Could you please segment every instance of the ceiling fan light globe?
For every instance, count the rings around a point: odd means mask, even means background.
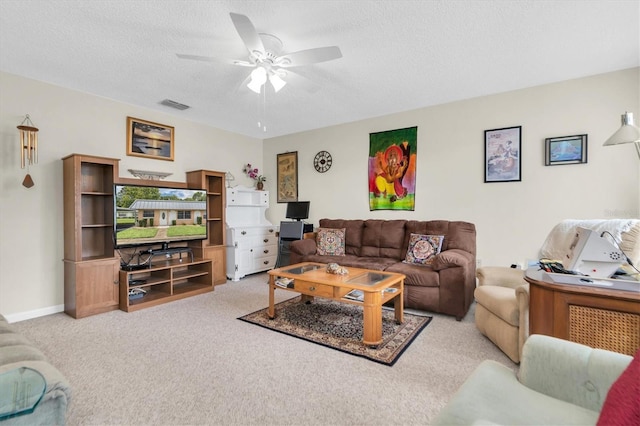
[[[261,92],[261,88],[267,80],[267,71],[262,67],[258,66],[258,67],[254,69],[251,73],[251,81],[247,85],[248,88],[254,92],[259,94]]]
[[[286,82],[277,75],[276,74],[272,74],[271,76],[270,74],[269,80],[273,87],[276,93],[283,88],[286,84]]]

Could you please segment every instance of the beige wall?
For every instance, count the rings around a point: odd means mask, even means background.
[[[196,124],[171,116],[0,72],[0,312],[16,320],[61,311],[63,303],[62,156],[78,153],[120,158],[121,176],[130,177],[127,168],[171,172],[170,181],[185,181],[185,171],[197,169],[230,170],[236,177],[234,184],[252,184],[241,172],[244,162],[255,164],[268,175],[267,189],[275,189],[277,153],[299,151],[299,200],[312,200],[310,221],[316,224],[321,217],[368,218],[454,219],[474,222],[478,230],[478,255],[484,264],[507,264],[533,258],[551,226],[563,218],[593,218],[638,217],[640,165],[632,145],[602,148],[603,141],[618,128],[622,112],[631,111],[640,119],[640,68],[447,104],[263,141]],[[418,125],[418,150],[416,206],[415,212],[368,211],[367,174],[368,133]],[[518,125],[523,129],[522,182],[483,184],[483,130]],[[127,115],[175,126],[176,146],[174,163],[125,156],[125,124]],[[589,134],[589,164],[544,167],[544,138],[584,133]],[[29,190],[20,185],[27,171],[20,169],[16,127],[28,112],[40,132],[40,161],[30,171],[36,185]],[[333,166],[326,174],[318,174],[311,165],[315,153],[326,149],[333,155]],[[266,214],[275,224],[284,219],[286,204],[277,204],[275,191],[271,191],[271,207]]]
[[[191,122],[172,116],[0,72],[0,313],[17,318],[42,315],[61,310],[63,303],[63,252],[62,157],[75,153],[120,158],[120,176],[132,178],[127,169],[139,169],[174,173],[165,180],[186,182],[186,171],[200,169],[223,171],[230,170],[236,177],[236,183],[251,183],[242,173],[243,166],[247,161],[262,168],[262,141]],[[126,116],[134,117],[175,126],[175,161],[171,162],[126,156]],[[28,113],[39,130],[39,163],[31,167],[30,173],[36,185],[28,190],[20,184],[28,170],[20,170],[17,127]]]
[[[266,140],[264,154],[267,176],[276,178],[275,159],[278,153],[297,150],[299,161],[299,200],[311,200],[310,219],[316,226],[320,218],[404,218],[420,220],[443,219],[468,221],[476,224],[478,257],[484,265],[505,265],[537,258],[537,251],[553,225],[565,218],[591,218],[638,217],[639,161],[632,144],[604,148],[602,144],[620,125],[620,117],[627,109],[640,119],[640,68],[628,70],[467,100]],[[367,161],[370,133],[418,125],[418,148],[416,203],[415,211],[369,211],[367,187]],[[484,183],[484,130],[522,125],[522,182]],[[544,138],[588,133],[588,164],[544,166]],[[320,149],[332,153],[333,166],[326,174],[317,173],[313,167],[313,158]],[[286,204],[277,204],[273,190],[268,216],[275,224],[284,219]],[[273,189],[275,180],[271,179],[269,187]]]

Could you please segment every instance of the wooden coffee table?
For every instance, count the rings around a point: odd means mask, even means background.
[[[349,275],[337,275],[326,272],[326,264],[305,262],[276,269],[269,271],[269,301],[268,316],[273,319],[276,315],[274,293],[277,288],[302,294],[302,303],[312,302],[315,296],[346,303],[363,306],[363,344],[374,347],[382,343],[382,305],[390,300],[394,300],[395,318],[397,323],[403,323],[403,295],[405,275],[401,274],[357,268],[348,268]]]

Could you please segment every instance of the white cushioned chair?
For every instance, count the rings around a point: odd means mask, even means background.
[[[599,349],[593,349],[577,343],[542,335],[532,335],[525,344],[522,356],[522,363],[517,373],[504,365],[492,360],[484,360],[462,385],[448,403],[430,424],[434,425],[596,425],[636,425],[640,417],[640,382],[636,379],[640,373],[640,360],[626,355]]]
[[[478,285],[474,292],[476,303],[475,320],[478,330],[495,344],[512,360],[518,364],[520,360],[522,348],[529,334],[529,286],[524,279],[524,271],[520,269],[490,266],[477,269]],[[540,258],[561,260],[568,251],[577,227],[591,229],[599,233],[609,232],[620,246],[621,250],[627,255],[636,267],[640,267],[640,219],[609,219],[607,220],[565,220],[556,225],[547,237],[540,251]]]

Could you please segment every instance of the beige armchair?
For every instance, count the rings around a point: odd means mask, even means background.
[[[529,286],[524,279],[524,270],[505,267],[490,267],[479,267],[476,274],[478,281],[478,285],[474,292],[476,303],[475,321],[478,330],[495,344],[514,362],[519,363],[523,346],[529,335]],[[640,220],[632,219],[610,219],[608,220],[565,220],[555,226],[547,237],[539,253],[541,258],[562,260],[562,256],[567,253],[578,226],[601,232],[609,232],[636,267],[640,267]]]
[[[476,301],[475,320],[478,330],[500,348],[512,361],[519,363],[522,349],[529,332],[529,285],[524,279],[524,270],[501,267],[484,267],[477,270],[478,286],[475,290],[474,295]]]

